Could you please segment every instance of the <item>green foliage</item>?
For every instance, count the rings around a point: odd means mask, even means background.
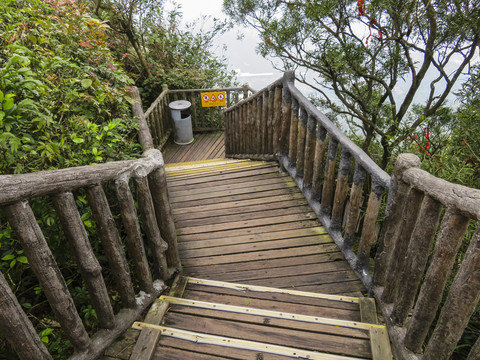
[[[88,8],[75,2],[39,1],[35,0],[25,1],[22,6],[11,0],[0,3],[0,30],[3,40],[0,44],[0,168],[1,173],[18,173],[81,165],[137,157],[140,151],[135,140],[136,122],[129,116],[130,108],[128,87],[132,82],[114,59],[108,47],[107,25],[89,16]]]
[[[144,105],[150,104],[162,91],[161,86],[166,83],[170,89],[209,88],[220,86],[227,86],[232,83],[233,73],[228,72],[225,59],[219,58],[213,54],[212,49],[216,35],[224,30],[224,24],[215,21],[211,30],[206,30],[198,23],[181,25],[182,16],[181,7],[177,5],[171,12],[164,12],[164,0],[129,0],[125,1],[111,0],[104,0],[97,14],[102,19],[108,20],[112,31],[112,49],[123,62],[127,71],[135,78],[135,82],[141,93]],[[207,19],[199,19],[200,23]]]
[[[357,1],[320,0],[298,1],[263,1],[224,0],[224,9],[234,22],[256,28],[260,35],[259,51],[262,55],[280,59],[282,63],[282,69],[296,69],[298,79],[311,86],[321,100],[321,105],[341,118],[364,136],[362,147],[368,151],[374,143],[381,144],[381,164],[383,168],[387,166],[396,148],[440,109],[455,83],[464,70],[473,63],[480,36],[480,8],[478,0],[465,2],[440,0],[420,2],[414,0],[364,1],[363,9],[359,10]],[[413,122],[407,122],[409,112],[414,104],[415,97],[420,95],[423,100],[422,106],[423,112]]]

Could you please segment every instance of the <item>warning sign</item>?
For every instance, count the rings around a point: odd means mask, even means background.
[[[202,107],[211,107],[226,106],[226,93],[224,92],[204,92],[206,93],[201,93],[202,105]]]

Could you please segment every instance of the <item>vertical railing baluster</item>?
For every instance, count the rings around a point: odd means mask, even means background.
[[[252,108],[253,128],[254,130],[252,134],[252,139],[253,147],[254,151],[251,153],[255,154],[259,154],[261,153],[260,138],[260,121],[258,109],[259,108],[257,98],[253,99],[252,100]]]
[[[263,129],[264,131],[263,116],[263,97],[259,95],[256,99],[256,106],[257,128],[257,132],[256,136],[257,150],[259,154],[264,154],[263,144],[264,142],[264,137],[263,139],[264,134]]]
[[[315,155],[313,175],[312,184],[312,198],[316,200],[320,201],[320,198],[322,189],[324,170],[324,160],[325,154],[327,147],[327,137],[326,139],[327,132],[325,128],[319,124],[317,127],[316,138]]]
[[[30,207],[27,202],[18,202],[13,204],[5,206],[4,211],[8,221],[16,233],[31,267],[42,286],[44,292],[52,309],[56,316],[57,321],[61,324],[63,330],[73,345],[78,350],[83,350],[87,349],[91,342],[80,317],[64,280],[40,228]]]
[[[139,209],[143,222],[145,232],[153,255],[156,273],[163,280],[167,280],[170,276],[168,269],[167,261],[165,256],[165,252],[168,247],[167,243],[162,239],[159,227],[158,226],[152,197],[150,191],[147,176],[133,179],[136,185],[138,196]]]
[[[371,249],[377,241],[377,233],[376,226],[383,195],[385,190],[382,186],[372,181],[372,188],[369,197],[364,219],[361,236],[358,249],[357,259],[357,265],[358,267],[367,271],[369,266]]]
[[[192,105],[192,111],[191,113],[193,125],[193,129],[199,128],[198,127],[198,122],[197,109],[196,98],[195,93],[191,92],[190,95],[190,101]]]
[[[400,221],[397,220],[402,216],[409,187],[410,186],[401,181],[402,172],[409,168],[420,168],[420,159],[413,154],[403,154],[397,158],[389,194],[389,200],[387,204],[387,212],[380,236],[379,246],[376,253],[375,260],[375,267],[373,277],[373,282],[374,286],[379,286],[384,287],[386,272],[389,266],[394,246],[393,242],[400,227]]]
[[[92,211],[94,219],[97,225],[98,233],[102,241],[102,245],[105,250],[105,254],[107,258],[114,277],[117,289],[122,299],[124,305],[128,308],[133,308],[136,306],[134,290],[127,261],[114,219],[112,214],[104,191],[101,185],[96,185],[87,189],[87,199]]]
[[[263,92],[262,107],[262,120],[263,124],[262,131],[262,149],[264,154],[268,154],[269,153],[268,144],[269,133],[268,114],[269,109],[268,108],[269,99],[268,96],[268,91]]]
[[[276,154],[280,152],[280,142],[282,127],[282,89],[280,86],[276,86],[274,92],[274,105],[273,136],[273,154]]]
[[[289,89],[287,85],[288,84],[284,84],[282,91],[282,124],[280,146],[280,154],[283,156],[287,156],[289,153],[289,143],[290,133],[292,106],[292,97]]]
[[[52,196],[52,200],[54,207],[62,225],[65,235],[71,246],[84,281],[86,287],[89,293],[92,304],[96,312],[99,323],[102,328],[111,329],[115,326],[115,322],[113,309],[111,305],[107,289],[102,274],[100,264],[96,258],[88,238],[88,236],[76,206],[75,200],[73,194],[69,192],[67,193],[60,193]]]
[[[341,157],[339,167],[335,192],[332,212],[331,221],[331,227],[336,230],[340,230],[341,228],[345,206],[345,202],[347,197],[348,191],[348,179],[350,171],[351,161],[351,154],[343,149],[342,150]]]
[[[299,106],[296,98],[292,98],[291,113],[290,127],[289,142],[289,151],[288,155],[289,161],[289,166],[295,166],[296,163],[297,149],[298,121],[299,123],[298,116]]]
[[[401,273],[398,277],[403,280],[399,283],[397,298],[395,302],[391,317],[395,324],[403,325],[414,303],[415,297],[427,264],[428,257],[438,226],[442,207],[441,204],[427,195],[423,200],[417,222],[405,257],[405,262]]]
[[[410,240],[415,227],[423,198],[423,193],[413,188],[411,188],[407,196],[406,204],[402,218],[397,220],[401,223],[400,227],[401,231],[397,232],[393,244],[392,257],[396,261],[391,261],[387,270],[386,269],[385,286],[382,296],[382,300],[386,303],[392,303],[395,299],[397,294],[400,271],[404,268],[405,256],[407,252]]]
[[[26,315],[3,275],[0,271],[0,322],[3,334],[9,341],[17,355],[22,360],[29,360],[33,359],[40,360],[51,360],[52,358],[45,346],[36,332],[32,324]]]
[[[316,133],[316,122],[314,117],[309,114],[307,122],[307,129],[305,150],[304,175],[303,184],[304,188],[309,189],[312,187],[313,173],[315,156],[316,138],[315,131]]]
[[[338,142],[335,138],[330,138],[328,150],[328,154],[326,163],[325,168],[325,180],[323,185],[322,194],[322,201],[321,199],[322,210],[324,213],[329,214],[332,207],[332,202],[334,190],[335,180],[335,168],[336,160],[338,149]]]
[[[148,293],[153,292],[153,282],[151,273],[149,267],[139,223],[137,211],[135,205],[133,196],[130,190],[129,184],[127,179],[119,179],[115,181],[115,188],[122,218],[122,222],[124,226],[126,234],[125,242],[127,246],[127,250],[135,265],[136,272],[138,276],[139,282],[142,290]]]
[[[299,124],[298,128],[297,145],[296,165],[297,173],[297,177],[303,178],[304,174],[304,170],[305,150],[306,135],[306,131],[308,116],[306,110],[302,107],[300,110]]]
[[[469,219],[456,213],[456,210],[448,208],[442,221],[437,239],[433,256],[422,286],[410,321],[407,330],[405,338],[405,346],[410,350],[417,353],[420,352],[429,329],[434,319],[439,305],[441,301],[446,282],[453,266],[457,252],[469,223]]]
[[[275,101],[275,97],[274,90],[269,90],[269,94],[268,115],[268,126],[269,130],[268,145],[268,151],[270,154],[274,154],[274,121]]]
[[[161,166],[149,174],[149,183],[155,209],[156,220],[160,227],[161,234],[163,238],[168,244],[168,248],[166,253],[168,265],[180,272],[182,269],[177,240],[176,230],[173,215],[173,213],[169,199],[165,169],[163,166]]]
[[[363,189],[366,178],[366,172],[360,165],[356,164],[356,166],[354,174],[352,187],[350,193],[350,199],[349,210],[347,214],[347,218],[345,226],[344,240],[345,248],[351,250],[355,239],[355,234],[357,230],[360,215],[363,201]]]

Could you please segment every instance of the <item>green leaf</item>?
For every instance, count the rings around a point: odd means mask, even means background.
[[[17,261],[16,259],[15,259],[11,261],[10,264],[10,268],[13,268],[15,265]]]
[[[41,341],[44,343],[48,344],[49,343],[49,339],[48,336],[43,336],[42,338],[41,336]]]
[[[86,89],[87,88],[89,88],[92,84],[93,83],[91,79],[83,79],[81,82],[82,87]]]
[[[15,258],[15,255],[12,254],[4,256],[1,260],[6,261],[7,261],[11,260]]]
[[[21,256],[17,258],[17,261],[24,264],[28,264],[28,261],[27,257],[23,256]]]

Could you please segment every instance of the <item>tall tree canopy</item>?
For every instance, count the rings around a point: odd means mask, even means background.
[[[383,150],[381,162],[383,167],[387,166],[394,149],[428,118],[436,113],[441,107],[463,72],[468,70],[480,41],[480,0],[474,0],[308,0],[224,0],[224,11],[237,23],[254,27],[260,34],[262,40],[258,48],[261,53],[282,60],[283,68],[298,68],[297,79],[308,84],[319,92],[322,105],[344,118],[364,133],[363,148],[368,151],[373,142],[379,141]],[[410,108],[421,97],[422,111],[414,121],[407,121]],[[306,71],[302,69],[315,72],[313,77],[306,77]]]

